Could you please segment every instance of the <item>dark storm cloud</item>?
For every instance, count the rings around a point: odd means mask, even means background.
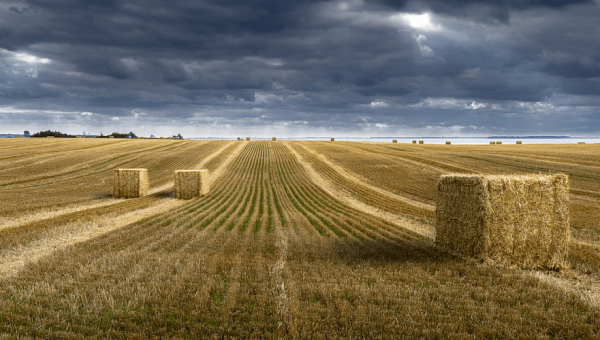
[[[511,11],[527,10],[541,8],[561,9],[578,4],[593,4],[594,0],[556,0],[552,1],[542,0],[503,0],[495,1],[461,0],[437,0],[417,1],[373,0],[373,2],[398,10],[405,10],[416,12],[432,11],[436,13],[444,14],[459,17],[474,19],[477,21],[493,24],[507,24],[510,19],[510,15]]]
[[[416,128],[463,133],[483,133],[505,129],[538,130],[542,113],[566,124],[553,124],[553,132],[578,131],[577,123],[560,117],[578,114],[592,122],[591,131],[600,131],[596,116],[600,89],[600,33],[597,22],[600,12],[594,1],[389,1],[385,0],[311,1],[140,1],[10,0],[0,6],[0,105],[9,117],[11,108],[48,121],[48,109],[64,113],[72,121],[99,127],[103,124],[146,124],[160,126],[186,125],[291,128],[330,133],[331,129],[378,134],[391,134]],[[8,126],[18,113],[3,120],[3,125]],[[54,121],[62,116],[53,113]]]

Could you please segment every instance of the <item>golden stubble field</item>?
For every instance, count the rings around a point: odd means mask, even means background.
[[[4,337],[27,338],[265,338],[537,338],[600,339],[600,145],[427,145],[339,142],[58,139],[0,139],[0,331]],[[494,268],[444,251],[433,245],[438,176],[450,173],[512,174],[564,172],[570,176],[571,232],[568,269],[558,272]],[[136,199],[114,199],[111,195],[114,168],[148,168],[150,180],[150,196]],[[211,173],[211,193],[188,201],[173,198],[173,171],[184,169],[208,169]]]

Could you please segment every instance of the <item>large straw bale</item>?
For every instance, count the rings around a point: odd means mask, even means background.
[[[108,136],[109,139],[114,139],[115,137],[111,135],[112,136]]]
[[[451,141],[446,141],[446,145],[451,145]]]
[[[45,138],[55,138],[55,136],[48,136]]]
[[[251,140],[250,137],[246,137],[246,141],[250,141]]]
[[[276,137],[272,137],[272,141],[276,141]]]
[[[195,197],[204,196],[208,194],[210,190],[210,178],[209,171],[205,169],[201,170],[179,170],[175,171],[175,190],[177,199],[190,199]]]
[[[114,177],[113,196],[116,198],[134,198],[147,196],[149,190],[148,169],[116,169],[114,172]]]
[[[424,141],[423,140],[419,140],[419,144],[424,144]]]
[[[332,137],[330,139],[330,141],[334,142],[332,141],[336,140]]]
[[[417,140],[412,140],[412,144],[416,144],[417,142]]]
[[[14,136],[14,138],[23,138],[23,136],[16,136],[18,135]]]
[[[76,136],[76,138],[83,138],[83,136]]]
[[[442,176],[438,184],[438,199],[436,213],[436,244],[460,253],[477,258],[490,265],[508,267],[558,269],[566,267],[569,237],[569,200],[568,195],[569,183],[568,176],[562,174],[552,175],[520,175],[504,176],[451,174]]]
[[[496,142],[497,145],[501,145],[502,143],[502,141],[496,141]]]
[[[494,141],[490,141],[489,145],[490,143],[490,145],[494,145],[497,143]]]
[[[516,141],[516,144],[522,144],[522,141]]]
[[[397,143],[398,142],[397,139],[393,139],[392,143]]]
[[[578,144],[585,144],[585,142],[578,142]]]

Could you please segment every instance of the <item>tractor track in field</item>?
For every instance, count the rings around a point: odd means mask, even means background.
[[[36,262],[40,259],[56,251],[64,249],[74,244],[86,241],[126,226],[148,217],[165,212],[173,208],[186,203],[173,199],[169,199],[139,210],[131,211],[113,218],[109,218],[100,216],[95,221],[78,225],[80,232],[59,232],[54,238],[38,240],[24,246],[19,247],[5,254],[0,259],[0,278],[4,279],[14,275],[27,265]]]
[[[424,210],[435,211],[435,205],[419,202],[403,196],[392,193],[388,191],[372,185],[367,183],[366,179],[359,177],[358,175],[352,174],[346,170],[342,167],[330,161],[328,158],[304,145],[299,145],[302,147],[308,152],[317,157],[323,162],[334,170],[347,180],[389,197],[389,198],[401,201]]]
[[[285,142],[284,144],[296,158],[310,176],[310,179],[318,186],[330,195],[337,198],[345,204],[364,213],[380,218],[400,227],[405,228],[433,241],[435,238],[435,227],[390,213],[368,205],[351,195],[340,189],[333,183],[329,181],[316,171],[310,163],[306,160],[292,147]]]

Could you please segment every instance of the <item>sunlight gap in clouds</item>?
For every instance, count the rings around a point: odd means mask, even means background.
[[[430,13],[414,14],[402,13],[391,15],[390,19],[394,22],[400,23],[408,26],[414,29],[425,31],[438,31],[442,29],[441,25],[435,24],[432,20]]]
[[[26,62],[30,64],[39,64],[37,63],[45,64],[50,63],[51,60],[46,58],[39,58],[35,56],[29,54],[21,53],[16,53],[15,56],[16,59]]]

